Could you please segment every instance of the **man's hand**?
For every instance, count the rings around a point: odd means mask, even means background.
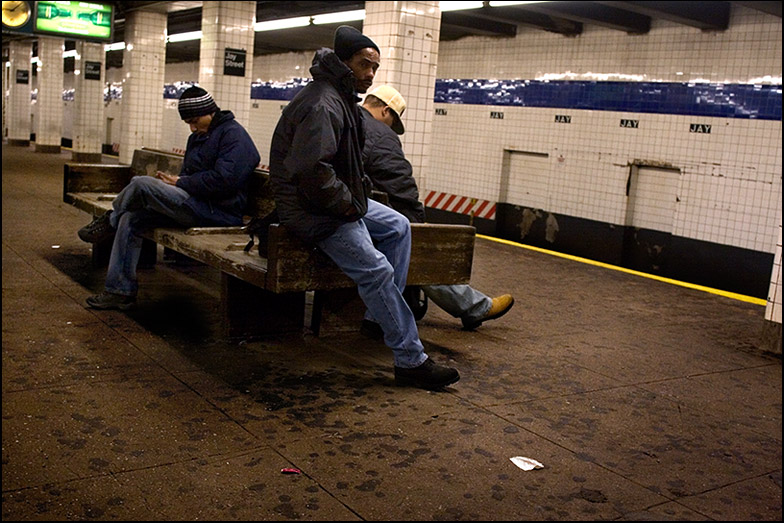
[[[176,183],[179,178],[179,176],[166,173],[161,171],[156,171],[156,177],[166,183],[170,185],[176,185]]]

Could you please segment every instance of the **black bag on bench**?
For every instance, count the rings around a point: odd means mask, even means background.
[[[274,210],[265,217],[253,217],[248,224],[242,228],[249,234],[250,240],[243,250],[248,253],[252,248],[257,238],[258,240],[258,249],[260,257],[267,258],[268,252],[269,225],[279,223],[278,210]]]

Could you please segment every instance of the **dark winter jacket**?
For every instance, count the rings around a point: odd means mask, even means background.
[[[364,141],[352,72],[331,49],[324,48],[316,52],[310,71],[314,79],[299,92],[283,111],[273,135],[270,152],[270,175],[278,213],[287,230],[304,241],[314,243],[331,236],[341,224],[360,219],[367,212],[367,197],[370,192],[370,181],[364,176],[361,156]]]
[[[375,119],[369,111],[360,106],[360,110],[365,138],[365,142],[363,150],[363,163],[365,171],[375,188],[388,194],[390,206],[405,216],[411,223],[425,223],[425,210],[423,205],[419,200],[419,195],[411,164],[406,160],[399,137],[388,125]]]
[[[215,114],[206,134],[192,133],[188,139],[182,169],[176,185],[186,191],[191,197],[184,203],[209,226],[231,226],[241,224],[247,201],[247,193],[250,176],[260,161],[260,156],[249,134],[236,120],[231,111],[220,111]]]

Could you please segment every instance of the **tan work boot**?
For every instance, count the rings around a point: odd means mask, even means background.
[[[508,293],[501,296],[493,298],[491,307],[485,315],[479,319],[475,320],[462,320],[464,330],[473,330],[480,326],[485,321],[496,319],[504,315],[511,309],[514,304],[514,297]]]

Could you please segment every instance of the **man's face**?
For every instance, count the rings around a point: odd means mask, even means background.
[[[206,115],[190,118],[183,121],[188,124],[192,133],[196,132],[200,134],[206,134],[212,120],[213,114],[208,114],[210,115]]]
[[[389,106],[379,107],[369,105],[371,104],[362,104],[371,114],[375,119],[385,124],[391,128],[395,122],[396,116]]]
[[[356,89],[358,93],[366,93],[372,85],[375,74],[380,65],[380,55],[374,48],[370,47],[356,52],[349,60],[344,63],[351,69],[356,79]]]

